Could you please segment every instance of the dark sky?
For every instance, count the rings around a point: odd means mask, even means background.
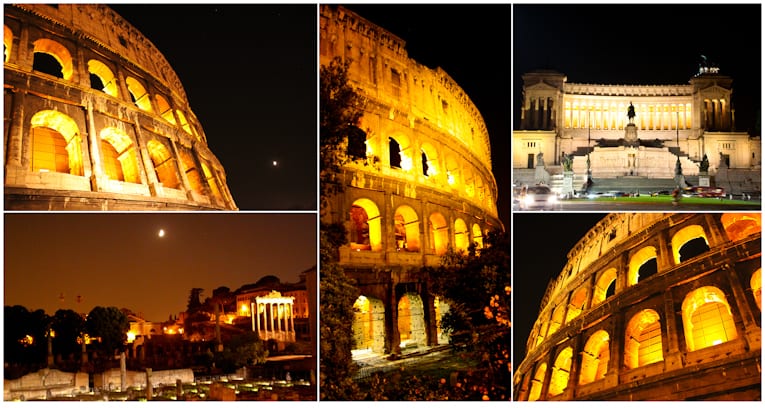
[[[4,303],[9,306],[19,304],[31,310],[42,308],[51,316],[58,309],[70,309],[87,314],[95,306],[127,307],[153,321],[163,321],[185,309],[191,288],[204,288],[203,296],[210,296],[215,288],[225,285],[234,291],[244,284],[253,283],[267,275],[276,275],[283,282],[298,282],[300,273],[316,264],[316,214],[185,213],[6,213],[5,218],[4,253],[5,257]],[[161,228],[167,233],[162,239],[157,236]],[[75,302],[78,295],[83,297],[81,303]]]
[[[537,318],[541,301],[550,280],[561,272],[567,260],[567,254],[578,241],[600,220],[607,215],[603,213],[513,213],[513,246],[512,250],[513,270],[513,361],[516,368],[523,359],[527,340],[533,325]]]
[[[316,112],[317,88],[317,5],[204,5],[186,4],[156,5],[110,5],[114,9],[147,37],[163,54],[178,75],[187,93],[191,109],[199,119],[206,134],[209,147],[222,163],[227,175],[227,183],[240,210],[316,210],[317,162]],[[272,165],[273,159],[279,162],[278,168]]]
[[[702,54],[720,67],[720,72],[733,78],[733,105],[736,110],[737,130],[750,130],[759,117],[761,80],[761,12],[759,4],[739,5],[684,4],[664,5],[660,4],[642,5],[559,5],[514,5],[513,18],[514,41],[513,46],[513,71],[514,128],[519,129],[522,82],[521,75],[535,69],[553,69],[566,75],[569,82],[607,84],[687,84],[690,78],[697,73]]]
[[[404,40],[409,57],[433,69],[440,67],[446,71],[466,93],[479,110],[487,126],[491,143],[493,171],[499,190],[498,211],[505,228],[509,231],[510,197],[510,93],[510,31],[511,5],[455,5],[451,4],[407,5],[364,5],[354,4],[346,7]]]

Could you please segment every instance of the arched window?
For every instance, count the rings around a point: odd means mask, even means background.
[[[32,172],[55,172],[83,176],[82,142],[77,124],[72,118],[58,111],[45,110],[36,113],[31,120],[32,143],[33,147],[32,158]]]
[[[557,331],[564,322],[565,313],[566,309],[566,305],[564,303],[560,303],[553,311],[552,316],[548,328],[547,337],[551,336],[551,335]]]
[[[565,321],[568,322],[580,315],[584,308],[587,297],[587,288],[583,287],[580,287],[572,294],[569,303]]]
[[[158,181],[165,187],[174,189],[178,189],[180,185],[176,169],[175,161],[172,155],[164,144],[155,140],[152,140],[147,143],[149,154],[154,166]]]
[[[532,380],[531,389],[529,394],[528,401],[536,401],[540,398],[546,372],[547,367],[546,363],[541,363],[537,368],[535,372],[534,378]]]
[[[133,183],[141,183],[139,170],[133,142],[125,133],[118,129],[110,127],[102,130],[100,134],[104,168],[107,176],[111,179]]]
[[[683,228],[675,233],[671,240],[674,260],[675,264],[679,264],[685,260],[689,259],[707,251],[709,248],[708,240],[702,227],[698,225],[691,225]]]
[[[176,110],[180,123],[179,123],[182,129],[187,133],[191,135],[192,131],[190,126],[185,116],[182,111],[178,110]]]
[[[185,173],[190,186],[194,191],[201,195],[205,194],[202,178],[196,164],[192,151],[184,146],[178,145],[177,149],[181,160],[182,168]]]
[[[455,246],[455,250],[460,251],[467,251],[469,244],[469,236],[467,227],[465,223],[462,219],[458,218],[455,221],[455,240],[454,238]]]
[[[389,140],[389,162],[391,168],[401,168],[401,163],[402,159],[401,154],[401,149],[400,145],[394,138],[390,137]]]
[[[555,396],[562,394],[567,387],[572,363],[572,347],[565,347],[558,355],[552,368],[550,383],[548,390],[548,395]]]
[[[127,77],[126,80],[127,87],[132,101],[136,106],[143,110],[148,112],[152,112],[152,109],[149,95],[144,86],[136,79],[131,77]]]
[[[437,150],[429,143],[424,143],[421,147],[422,170],[422,174],[426,177],[434,177],[439,174]]]
[[[400,337],[400,345],[403,349],[408,346],[426,346],[426,337],[423,302],[419,295],[415,293],[407,293],[398,301],[398,326]]]
[[[404,171],[410,171],[413,165],[412,150],[409,139],[404,134],[398,134],[394,137],[389,137],[389,152],[390,168],[398,168]]]
[[[723,292],[718,288],[711,286],[706,286],[697,289],[686,295],[682,305],[683,326],[688,350],[692,351],[720,344],[737,338],[737,333],[729,305]]]
[[[628,278],[628,286],[636,285],[639,281],[643,280],[656,273],[658,268],[656,259],[657,257],[657,253],[656,248],[649,246],[641,249],[631,256],[629,265]]]
[[[602,303],[606,299],[615,293],[616,279],[617,273],[616,268],[610,268],[601,273],[596,282],[593,295],[592,306]]]
[[[625,333],[625,349],[624,362],[627,367],[631,369],[643,366],[663,360],[663,351],[660,321],[658,313],[651,309],[645,309],[633,316],[628,323]]]
[[[90,74],[90,80],[91,88],[101,91],[111,96],[116,97],[118,96],[118,89],[115,76],[107,66],[98,60],[90,60],[88,63],[88,70]]]
[[[434,213],[429,216],[430,226],[430,232],[431,250],[437,255],[443,255],[447,250],[449,243],[449,229],[446,221],[443,215],[439,213]]]
[[[62,45],[55,41],[47,39],[37,39],[34,43],[33,69],[53,76],[67,80],[71,79],[74,72],[72,58],[70,52]]]
[[[165,120],[171,124],[176,125],[176,121],[171,107],[166,99],[161,95],[157,94],[155,97],[158,111],[160,116]]]
[[[347,137],[347,149],[346,153],[349,158],[353,160],[359,159],[363,159],[367,157],[366,134],[363,130],[355,126],[350,126]]]
[[[477,224],[473,224],[472,228],[473,238],[473,242],[478,250],[482,249],[483,247],[483,240],[482,231],[479,225]]]
[[[758,213],[725,213],[721,215],[721,220],[728,237],[731,241],[737,241],[755,233],[761,232],[761,215]]]
[[[410,206],[403,205],[397,208],[394,217],[394,224],[396,247],[396,251],[416,252],[420,251],[419,222],[417,214]]]
[[[362,295],[354,302],[354,319],[352,327],[354,342],[353,350],[363,350],[365,349],[376,352],[382,352],[384,348],[385,336],[385,331],[384,327],[385,319],[384,306],[381,300],[374,298],[369,298]]]
[[[599,330],[590,336],[585,344],[582,356],[582,365],[579,380],[579,384],[588,384],[604,378],[607,371],[610,357],[610,352],[609,348],[610,338],[607,332],[603,330]]]
[[[4,62],[9,62],[12,48],[13,40],[13,34],[10,28],[6,25],[4,25],[4,34],[3,38],[4,46]]]
[[[750,280],[750,285],[752,292],[753,296],[758,307],[761,309],[761,288],[762,284],[761,271],[761,267],[753,274]]]
[[[372,201],[366,198],[356,199],[351,207],[350,214],[351,227],[350,228],[350,245],[351,249],[356,251],[365,250],[379,251],[382,249],[381,238],[381,218],[379,210],[376,204]]]

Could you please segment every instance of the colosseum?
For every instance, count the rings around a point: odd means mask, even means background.
[[[642,213],[638,214],[609,214],[594,226],[568,253],[568,261],[558,276],[551,281],[542,300],[537,319],[526,343],[526,355],[514,374],[514,399],[523,401],[596,400],[761,400],[761,215],[741,213],[670,214]]]
[[[5,208],[11,210],[237,210],[226,182],[226,174],[220,162],[208,147],[205,132],[191,109],[181,81],[159,50],[137,30],[107,6],[79,4],[27,5],[8,4],[4,8],[4,98]]]
[[[426,67],[408,56],[405,41],[350,10],[337,6],[320,5],[320,62],[324,67],[336,58],[351,62],[348,73],[350,83],[366,101],[357,131],[348,138],[349,153],[355,145],[364,152],[343,166],[338,177],[346,191],[332,197],[322,216],[322,222],[344,222],[350,243],[340,248],[340,263],[357,284],[361,294],[356,303],[358,311],[354,325],[355,355],[391,353],[398,354],[422,347],[434,346],[449,341],[440,331],[438,323],[447,306],[428,291],[428,277],[420,270],[424,266],[437,266],[447,249],[467,250],[471,243],[481,249],[484,235],[491,230],[503,230],[496,208],[497,186],[493,175],[488,131],[481,115],[466,93],[443,69]]]

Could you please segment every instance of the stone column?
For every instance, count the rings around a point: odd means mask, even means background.
[[[137,147],[136,151],[139,168],[142,175],[142,182],[145,182],[149,186],[150,194],[153,196],[158,196],[158,190],[159,182],[154,165],[154,164],[148,151],[147,142],[143,137],[137,113],[133,113],[131,126],[132,124],[135,134],[135,138]]]
[[[91,190],[96,192],[101,190],[101,179],[107,179],[108,177],[103,171],[103,161],[101,155],[100,137],[97,133],[93,111],[92,101],[88,98],[86,105],[87,132],[89,145],[89,154],[91,170],[91,175],[90,179],[91,183]],[[83,165],[85,161],[85,158],[83,158]]]
[[[25,143],[23,135],[23,130],[26,119],[25,116],[25,106],[26,92],[11,91],[11,111],[10,128],[8,133],[5,137],[7,167],[27,168],[32,169],[29,165],[30,159],[23,161],[23,147]],[[28,132],[29,137],[27,139],[26,144],[31,147],[26,150],[32,151],[31,129]]]
[[[664,305],[664,314],[665,324],[663,325],[666,329],[666,333],[662,332],[662,340],[663,346],[667,353],[664,357],[667,372],[669,371],[683,367],[682,353],[680,348],[674,301],[671,289],[667,289],[664,293],[663,297]]]
[[[722,268],[727,271],[727,275],[731,288],[737,309],[738,309],[744,331],[743,336],[741,336],[746,342],[746,349],[753,349],[761,347],[761,338],[762,332],[755,319],[746,297],[746,293],[735,268],[726,265]],[[737,327],[738,331],[742,327]]]

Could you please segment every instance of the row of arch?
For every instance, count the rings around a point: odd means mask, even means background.
[[[87,76],[89,80],[85,85],[92,89],[99,91],[113,98],[122,99],[123,94],[139,109],[148,113],[154,113],[172,126],[180,128],[186,133],[204,142],[204,135],[190,124],[183,110],[179,108],[173,108],[167,98],[155,90],[153,99],[142,80],[135,77],[127,75],[123,77],[114,74],[114,70],[102,61],[94,58],[87,60]],[[33,55],[32,70],[68,81],[73,81],[75,77],[75,60],[69,50],[59,42],[48,38],[40,38],[32,42],[32,51]],[[13,32],[8,26],[4,24],[4,59],[6,63],[11,62],[13,42]],[[124,89],[119,85],[122,81],[125,85]]]
[[[484,232],[476,222],[470,228],[462,218],[456,218],[453,224],[449,224],[443,214],[434,211],[428,218],[428,252],[438,255],[444,255],[450,246],[457,251],[467,251],[472,243],[478,251],[483,247]],[[361,198],[354,201],[350,210],[350,248],[355,251],[383,251],[383,218],[375,202],[367,198]],[[393,228],[395,236],[395,251],[418,252],[423,251],[420,232],[420,219],[417,213],[411,206],[401,205],[396,208],[393,218]]]
[[[43,110],[34,114],[31,119],[31,171],[39,173],[52,172],[83,176],[85,155],[83,151],[83,141],[76,121],[60,111]],[[166,141],[156,138],[146,142],[146,149],[158,182],[165,187],[173,189],[182,189],[183,184],[181,172],[185,175],[189,188],[201,195],[206,195],[205,185],[220,202],[225,202],[222,191],[223,184],[209,161],[197,155],[189,148],[176,144],[168,145]],[[130,183],[145,184],[142,169],[141,151],[134,139],[124,131],[116,127],[105,127],[97,133],[98,149],[97,154],[100,158],[102,174],[112,180]]]
[[[681,308],[681,315],[686,351],[694,351],[719,345],[734,340],[739,336],[729,302],[724,292],[716,286],[703,286],[689,292],[684,298]],[[622,350],[618,350],[623,357],[622,366],[631,369],[649,365],[664,360],[662,339],[663,323],[658,312],[649,308],[637,311],[629,319],[623,334]],[[540,399],[548,376],[547,397],[554,397],[563,393],[570,383],[570,375],[575,361],[574,350],[570,345],[557,352],[549,371],[546,361],[539,363],[533,373],[527,400],[534,401]],[[600,329],[588,336],[582,349],[579,370],[578,385],[585,385],[603,379],[614,364],[610,364],[614,350],[611,346],[611,335],[607,330]],[[750,285],[756,288],[756,296],[757,306],[761,309],[759,294],[761,282],[761,269],[757,269],[750,279]]]
[[[604,302],[607,298],[641,282],[659,272],[659,252],[654,245],[646,245],[635,251],[629,256],[626,271],[618,271],[616,267],[608,267],[596,274],[591,288],[585,284],[558,298],[557,305],[548,309],[547,313],[540,316],[529,340],[529,351],[539,345],[561,327],[577,317],[589,308],[593,308]],[[677,230],[670,240],[673,264],[679,265],[708,251],[711,245],[706,231],[701,225],[693,224]],[[730,241],[737,241],[761,231],[761,217],[757,214],[747,214],[725,213],[720,216],[721,223]],[[626,272],[626,282],[617,285],[617,278]],[[759,304],[759,285],[751,287],[756,293]]]

